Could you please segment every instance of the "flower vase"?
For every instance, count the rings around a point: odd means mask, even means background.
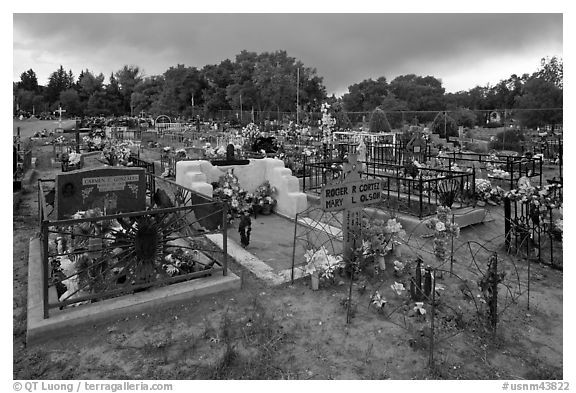
[[[376,258],[380,270],[386,270],[386,262],[385,255],[383,254],[378,254]]]
[[[397,258],[400,258],[402,255],[402,251],[400,243],[392,246],[393,255]]]
[[[316,272],[315,272],[311,274],[311,286],[313,291],[315,291],[319,289],[319,274]]]
[[[263,205],[260,213],[263,215],[270,215],[272,212],[272,205],[267,203]]]

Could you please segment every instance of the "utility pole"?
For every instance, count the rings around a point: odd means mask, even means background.
[[[299,124],[299,66],[297,69],[297,80],[296,99],[296,126],[300,125]]]
[[[242,97],[240,92],[240,121],[242,121],[242,109],[243,111],[242,104]]]

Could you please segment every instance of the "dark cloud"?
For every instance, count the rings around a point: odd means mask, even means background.
[[[108,74],[127,64],[137,64],[149,74],[158,74],[179,63],[198,67],[219,62],[227,58],[231,59],[243,49],[259,52],[282,49],[308,66],[316,68],[330,92],[344,92],[349,85],[365,79],[385,76],[390,80],[395,76],[408,73],[436,76],[446,81],[481,64],[498,64],[498,59],[530,57],[533,63],[515,73],[534,72],[541,56],[562,55],[562,14],[14,14],[14,77],[32,67],[42,81],[61,64],[66,68],[81,67]],[[502,67],[501,79],[509,76],[508,70]],[[462,89],[473,87],[477,82],[471,82]],[[32,58],[40,64],[27,64]],[[486,75],[486,82],[497,83]]]

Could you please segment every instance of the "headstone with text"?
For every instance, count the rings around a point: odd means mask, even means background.
[[[325,211],[343,211],[343,222],[342,226],[343,240],[344,260],[350,260],[354,249],[357,249],[361,243],[361,225],[362,219],[361,215],[363,206],[380,202],[382,196],[383,186],[383,182],[378,179],[361,179],[359,172],[360,167],[360,163],[358,163],[356,154],[349,154],[348,159],[348,163],[344,163],[343,174],[344,180],[340,183],[330,184],[325,186],[322,190],[321,195],[321,208]]]
[[[55,209],[57,220],[69,218],[77,212],[95,208],[99,208],[107,214],[111,214],[146,210],[146,181],[144,168],[131,168],[109,167],[108,168],[88,169],[58,174],[55,181],[56,185]]]

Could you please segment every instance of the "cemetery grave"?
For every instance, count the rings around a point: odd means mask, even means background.
[[[206,293],[233,288],[239,282],[236,276],[228,274],[226,253],[214,247],[204,236],[210,233],[222,233],[226,244],[225,227],[222,222],[226,215],[221,204],[136,167],[108,166],[57,174],[55,179],[39,179],[38,184],[38,207],[40,227],[40,238],[30,240],[30,279],[34,286],[29,288],[29,315],[27,336],[30,343],[51,334],[61,335],[86,318],[84,308],[96,306],[90,317],[114,315],[131,303],[135,306],[170,301],[170,297],[195,296],[195,292]],[[189,280],[199,280],[207,283],[188,289],[183,284],[167,291],[162,288]],[[126,294],[144,294],[139,298],[124,300]],[[146,292],[150,288],[161,288],[160,292]],[[69,309],[78,305],[78,312]],[[49,206],[49,194],[54,199]]]
[[[166,306],[153,313],[135,313],[74,332],[62,342],[43,344],[36,356],[48,365],[42,372],[30,356],[32,350],[18,349],[19,375],[36,372],[54,376],[122,376],[178,378],[367,378],[514,378],[562,378],[562,274],[536,262],[538,258],[531,244],[526,255],[527,237],[513,234],[509,251],[504,248],[506,216],[502,206],[486,206],[493,220],[459,231],[452,220],[450,211],[436,210],[449,199],[456,199],[455,206],[460,208],[462,189],[453,195],[443,195],[439,183],[453,177],[461,184],[475,183],[469,173],[452,171],[451,177],[438,168],[439,179],[432,179],[427,189],[405,179],[397,181],[404,167],[366,162],[365,175],[347,181],[354,182],[346,192],[338,182],[346,178],[348,161],[340,161],[333,175],[317,183],[332,190],[328,201],[320,199],[321,205],[311,204],[291,221],[277,215],[253,217],[251,245],[245,249],[280,272],[288,270],[286,283],[273,286],[251,274],[249,269],[231,259],[228,268],[242,277],[242,288],[219,295],[192,301],[180,306]],[[205,197],[162,177],[146,174],[137,189],[145,188],[145,205],[164,204],[166,199],[156,195],[166,195],[172,207],[162,206],[149,215],[167,216],[174,213],[162,209],[181,209],[183,217],[163,220],[169,233],[180,225],[194,232],[177,235],[179,239],[203,237],[212,224],[209,212],[199,210]],[[414,228],[409,228],[395,210],[377,208],[376,188],[399,193],[428,191],[431,209]],[[142,148],[140,158],[131,155],[132,166],[150,168],[151,161],[158,160],[159,152]],[[88,254],[106,253],[104,245],[111,238],[100,236],[102,246],[90,248],[90,234],[74,236],[79,243],[84,235]],[[102,191],[120,187],[128,193],[131,178],[103,184]],[[231,242],[239,243],[238,220],[233,218],[228,232]],[[208,256],[222,251],[208,241],[193,247],[211,247]],[[222,366],[226,351],[233,351],[237,360]],[[96,225],[111,218],[94,217],[79,219]],[[229,154],[223,167],[245,157]],[[184,226],[192,216],[205,219],[197,225]],[[92,356],[92,372],[78,360]],[[546,225],[561,218],[556,206]],[[561,261],[561,243],[554,243],[551,248]],[[23,196],[29,204],[47,193]],[[95,204],[112,208],[113,200],[101,200]],[[531,216],[519,206],[517,218]],[[63,180],[83,172],[61,173]],[[243,333],[226,339],[227,330]],[[367,205],[349,209],[358,200]],[[531,327],[531,335],[525,335],[526,325]],[[50,312],[59,313],[57,302]],[[165,252],[175,253],[168,244]],[[40,202],[41,216],[46,207]],[[325,211],[343,207],[349,210]],[[319,290],[312,290],[315,280]]]

